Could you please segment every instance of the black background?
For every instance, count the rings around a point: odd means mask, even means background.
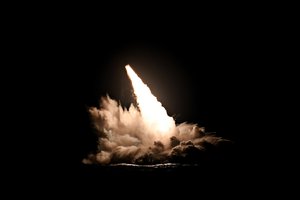
[[[86,155],[97,148],[96,137],[93,131],[87,110],[89,106],[98,106],[100,97],[108,94],[126,107],[133,101],[131,87],[124,66],[129,63],[167,110],[179,122],[186,122],[196,123],[217,134],[235,142],[236,150],[230,165],[235,170],[241,170],[243,177],[247,176],[246,169],[249,165],[260,165],[254,154],[259,150],[252,148],[257,139],[255,135],[257,131],[255,115],[259,115],[256,103],[265,104],[257,93],[266,92],[257,83],[265,77],[262,71],[268,56],[270,34],[264,31],[268,23],[259,20],[253,21],[252,15],[244,15],[240,13],[216,13],[205,14],[195,11],[185,14],[163,12],[158,14],[151,11],[149,17],[139,18],[143,11],[130,13],[123,11],[116,18],[113,14],[77,15],[68,15],[56,18],[50,16],[40,20],[37,16],[33,16],[33,20],[26,20],[19,30],[23,34],[16,33],[16,39],[21,46],[18,50],[25,56],[20,59],[29,67],[20,70],[19,74],[28,73],[32,79],[23,92],[22,97],[33,96],[28,100],[29,112],[35,111],[30,122],[37,131],[32,137],[25,160],[32,160],[34,170],[46,169],[43,173],[56,174],[57,180],[67,176],[69,180],[82,179],[86,180],[94,176],[101,178],[103,174],[85,168],[81,162]],[[212,171],[222,169],[215,166]]]
[[[85,33],[65,36],[66,44],[63,38],[58,41],[65,43],[62,50],[59,44],[57,48],[64,63],[59,60],[53,64],[61,85],[58,85],[58,94],[53,94],[61,110],[57,110],[57,114],[66,130],[57,137],[58,141],[63,138],[63,150],[67,150],[73,160],[79,163],[88,153],[96,148],[96,139],[90,123],[87,111],[88,106],[98,106],[100,97],[108,94],[126,106],[133,102],[132,91],[124,66],[129,63],[162,103],[170,115],[174,116],[178,122],[191,122],[206,127],[207,131],[217,132],[218,135],[232,140],[242,147],[241,143],[248,137],[244,132],[243,124],[248,123],[244,117],[250,105],[244,101],[251,92],[248,87],[256,80],[248,77],[254,69],[253,59],[256,55],[256,50],[252,43],[254,39],[236,27],[226,26],[218,29],[204,29],[200,27],[190,30],[186,27],[177,27],[164,31],[160,28],[151,28],[144,30],[137,27],[133,28],[127,27],[117,30],[104,33],[87,29]]]

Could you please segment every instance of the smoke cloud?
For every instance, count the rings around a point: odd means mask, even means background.
[[[88,108],[94,128],[98,136],[98,151],[89,155],[83,161],[84,164],[99,164],[103,165],[121,163],[146,164],[171,163],[200,163],[209,160],[218,159],[223,155],[226,150],[232,143],[231,141],[206,132],[204,127],[200,127],[196,124],[183,123],[179,124],[175,124],[175,119],[174,122],[175,126],[163,134],[159,133],[155,127],[149,125],[142,115],[139,108],[131,104],[129,108],[124,108],[121,104],[107,96],[101,98],[99,109],[95,107]]]

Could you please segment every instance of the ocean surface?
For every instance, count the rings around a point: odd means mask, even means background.
[[[159,164],[147,165],[141,165],[133,164],[122,163],[118,164],[111,164],[106,166],[94,165],[82,165],[81,171],[84,176],[97,177],[117,177],[128,176],[132,177],[165,176],[195,176],[193,177],[200,176],[202,177],[207,176],[222,176],[229,175],[235,172],[235,166],[224,164],[217,163],[203,164],[192,164],[170,163]]]

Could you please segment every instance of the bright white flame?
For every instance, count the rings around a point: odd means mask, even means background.
[[[143,83],[143,82],[128,64],[125,67],[128,75],[132,83],[132,84],[138,105],[139,108],[141,112],[141,114],[146,126],[148,126],[157,133],[161,135],[170,134],[175,127],[176,127],[174,119],[172,117],[168,116],[167,112],[160,102],[157,99],[151,92],[151,91],[147,85]]]

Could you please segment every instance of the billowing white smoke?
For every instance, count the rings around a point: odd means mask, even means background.
[[[96,163],[100,164],[123,163],[152,164],[170,162],[177,162],[192,163],[199,162],[206,160],[210,157],[215,157],[218,152],[231,141],[205,133],[204,127],[200,127],[195,124],[182,123],[177,125],[172,117],[168,116],[167,112],[161,104],[148,88],[131,68],[128,64],[126,67],[127,73],[132,83],[136,97],[138,108],[131,104],[129,109],[123,107],[108,96],[101,98],[101,104],[100,108],[91,107],[89,110],[94,126],[98,134],[99,138],[98,152],[91,154],[83,160],[83,163],[88,164]]]

